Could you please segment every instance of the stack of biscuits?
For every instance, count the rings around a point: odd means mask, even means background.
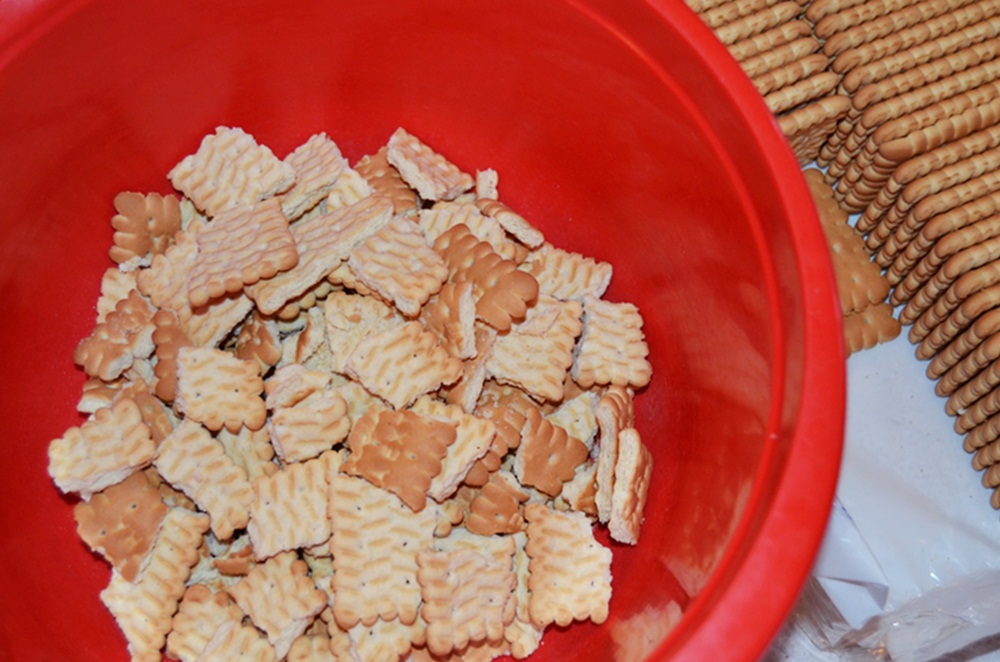
[[[850,107],[850,99],[838,89],[841,77],[831,68],[832,59],[815,27],[812,17],[816,11],[807,0],[685,0],[688,4],[722,41],[761,94],[787,137],[800,163],[806,164],[814,160],[820,148]],[[819,0],[816,5],[836,4],[825,0]]]
[[[1000,0],[812,0],[793,12],[793,2],[688,0],[688,5],[715,31],[762,93],[804,169],[826,228],[831,218],[854,227],[848,245],[862,244],[864,266],[837,256],[836,242],[830,241],[840,286],[861,279],[873,288],[872,267],[885,282],[868,293],[883,291],[899,325],[909,327],[908,335],[954,422],[986,487],[992,490],[991,505],[1000,509],[1000,57]],[[848,350],[861,349],[892,337],[869,330],[863,341],[852,335],[850,314],[845,310]],[[800,118],[808,111],[816,120],[806,132]],[[751,41],[768,49],[748,56]],[[814,92],[811,99],[797,94],[806,87]]]

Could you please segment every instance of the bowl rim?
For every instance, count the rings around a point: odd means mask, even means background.
[[[744,114],[749,134],[746,139],[755,141],[773,169],[782,208],[788,211],[788,228],[797,263],[802,301],[806,304],[802,323],[804,363],[797,387],[801,394],[794,420],[790,450],[777,477],[767,471],[778,453],[773,438],[767,442],[755,486],[727,551],[715,567],[707,584],[685,609],[684,618],[695,621],[696,628],[678,628],[649,656],[653,659],[689,660],[730,659],[734,651],[763,654],[787,619],[809,575],[823,539],[838,482],[846,412],[846,355],[836,282],[826,240],[813,199],[800,166],[774,116],[737,61],[694,12],[676,12],[672,0],[647,0],[650,5],[727,84],[725,92]],[[756,528],[749,520],[753,513],[752,502],[770,480],[778,479],[764,517]],[[775,587],[767,579],[777,572],[790,580]],[[752,532],[752,542],[740,553],[738,542]],[[749,614],[760,627],[744,627]],[[803,525],[802,512],[812,515]],[[787,382],[778,393],[784,394],[790,386]]]
[[[718,563],[704,589],[691,602],[682,617],[696,627],[675,629],[651,654],[650,658],[679,660],[730,659],[734,651],[763,653],[787,618],[811,570],[826,529],[827,518],[836,490],[846,411],[846,359],[832,261],[803,257],[821,255],[827,245],[815,206],[800,167],[774,117],[735,59],[693,11],[676,11],[682,0],[643,0],[665,23],[724,80],[732,106],[742,108],[749,131],[747,139],[756,142],[773,170],[782,207],[790,212],[788,227],[797,262],[802,300],[807,304],[802,323],[805,361],[799,387],[801,393],[790,450],[782,465],[797,471],[781,471],[764,519],[752,530],[753,541],[738,553],[730,549]],[[69,17],[92,0],[8,0],[0,3],[0,68],[4,67],[53,26]],[[750,508],[746,509],[728,547],[748,537]],[[761,466],[767,469],[777,451],[774,443],[767,443]],[[788,579],[777,589],[766,580],[777,569]],[[769,477],[762,472],[754,481],[755,494]],[[748,612],[760,627],[745,628]],[[813,514],[803,526],[802,512]],[[836,467],[829,466],[832,455],[837,457]]]

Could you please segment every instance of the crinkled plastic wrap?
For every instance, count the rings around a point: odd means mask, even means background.
[[[934,393],[934,382],[925,375],[926,363],[917,359],[904,334],[892,342],[851,356],[848,362],[848,409],[843,468],[828,531],[810,578],[786,626],[767,655],[766,662],[794,661],[877,660],[963,662],[1000,660],[1000,514],[989,505],[990,491],[981,485],[981,474],[973,469],[942,399]]]

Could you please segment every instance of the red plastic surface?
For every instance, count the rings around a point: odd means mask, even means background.
[[[637,401],[638,426],[657,461],[640,545],[614,547],[614,591],[609,622],[549,632],[536,659],[615,659],[617,642],[639,617],[664,611],[671,600],[686,608],[682,623],[651,652],[656,660],[754,660],[763,652],[795,601],[821,539],[837,477],[843,428],[844,360],[833,281],[821,230],[797,165],[757,93],[722,47],[681,1],[550,0],[388,2],[175,0],[171,2],[5,0],[0,6],[0,360],[4,379],[0,430],[6,449],[0,486],[0,659],[105,661],[126,659],[124,640],[98,598],[110,570],[77,539],[71,512],[74,498],[60,495],[46,474],[48,442],[82,420],[74,410],[84,376],[71,362],[73,348],[90,330],[111,233],[112,198],[119,189],[169,191],[165,173],[218,125],[241,126],[282,156],[314,132],[327,131],[352,160],[381,145],[398,125],[404,126],[469,171],[490,166],[499,172],[501,195],[557,244],[615,264],[609,298],[636,302],[643,314],[656,375]]]

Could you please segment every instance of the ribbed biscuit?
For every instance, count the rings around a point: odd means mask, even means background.
[[[979,316],[1000,304],[1000,285],[992,281],[990,285],[974,282],[971,278],[952,290],[952,295],[945,299],[940,299],[936,305],[924,313],[910,328],[910,340],[915,344],[919,342],[916,352],[919,359],[929,359],[955,338]],[[972,291],[964,299],[962,295],[968,291]]]
[[[1000,484],[1000,444],[997,440],[1000,428],[1000,417],[992,416],[984,425],[979,426],[968,435],[970,439],[982,429],[988,433],[983,437],[982,446],[969,445],[973,454],[972,465],[974,469],[981,471],[985,470],[981,479],[983,486],[989,488],[994,488],[990,501],[992,507],[1000,510],[1000,500],[996,489]]]
[[[553,411],[546,414],[546,418],[555,424],[567,430],[570,435],[580,440],[590,450],[594,444],[598,426],[596,415],[596,407],[602,394],[595,391],[584,391],[574,396],[567,398]]]
[[[397,169],[404,180],[425,200],[450,200],[474,187],[474,179],[416,137],[400,127],[392,134],[387,144],[387,160]]]
[[[846,51],[837,56],[832,65],[833,69],[844,74],[844,90],[850,90],[855,86],[878,81],[879,76],[893,75],[918,66],[923,63],[994,37],[1000,24],[995,6],[988,2],[978,2],[959,8],[949,14],[942,15],[883,38]]]
[[[528,608],[531,622],[540,628],[553,623],[566,627],[575,620],[589,619],[598,625],[607,619],[612,589],[611,550],[596,542],[590,521],[584,514],[576,512],[557,512],[540,503],[529,503],[525,508],[525,517],[528,522],[526,552],[529,558],[527,583],[529,591]],[[567,558],[573,558],[573,563],[567,563]]]
[[[414,644],[424,645],[426,624],[419,617],[415,623],[407,625],[396,619],[387,620],[379,619],[369,626],[359,623],[348,630],[341,630],[334,620],[329,623],[330,649],[338,660],[407,660]],[[413,647],[412,651],[421,650]]]
[[[537,408],[532,407],[527,411],[525,425],[521,432],[521,441],[516,451],[513,464],[513,471],[521,485],[535,488],[552,498],[559,495],[565,482],[574,478],[576,469],[589,457],[588,449],[580,440],[570,436],[564,429],[545,418]]]
[[[446,454],[456,442],[457,434],[455,421],[433,418],[417,410],[377,411],[372,410],[356,421],[348,439],[351,452],[342,469],[344,473],[364,478],[373,484],[396,495],[414,512],[423,511],[433,479],[442,472]]]
[[[509,450],[518,446],[521,440],[521,432],[525,424],[527,410],[535,405],[523,391],[514,389],[512,394],[495,399],[481,398],[472,411],[479,416],[490,419],[495,425],[495,432],[490,448],[470,470],[465,479],[467,485],[478,487],[485,485],[491,474],[500,468],[502,459],[506,456]],[[484,383],[483,392],[487,389]]]
[[[81,501],[74,506],[73,515],[77,525],[77,533],[88,546],[109,561],[116,572],[128,581],[135,581],[145,560],[155,541],[168,509],[155,486],[143,471],[137,471],[120,483],[108,487],[92,496],[89,502]]]
[[[827,56],[821,53],[813,53],[801,57],[793,61],[752,77],[752,83],[760,94],[766,96],[785,88],[791,86],[811,77],[818,73],[823,72],[828,68],[829,60]],[[786,107],[786,111],[791,109]]]
[[[102,276],[99,295],[96,305],[97,314],[96,323],[99,324],[103,322],[108,314],[114,309],[118,302],[126,298],[133,289],[137,289],[137,271],[133,270],[126,271],[117,266],[107,268]]]
[[[258,478],[253,484],[247,529],[257,560],[266,559],[285,551],[322,544],[329,539],[331,532],[328,516],[329,491],[327,483],[330,475],[337,472],[342,462],[340,455],[334,451],[328,451],[319,457],[305,462],[292,462],[271,475]]]
[[[197,662],[211,639],[220,627],[227,623],[240,623],[244,614],[225,591],[214,592],[202,584],[188,586],[181,599],[178,608],[171,621],[171,630],[166,639],[166,652],[169,657],[184,662]]]
[[[442,458],[441,471],[433,477],[426,494],[440,503],[452,495],[465,478],[471,468],[487,451],[491,446],[496,429],[495,425],[491,420],[466,413],[459,406],[447,404],[424,395],[413,404],[412,410],[430,418],[454,425],[456,433],[455,441],[447,447],[446,455]]]
[[[980,471],[997,463],[997,457],[1000,453],[996,440],[1000,437],[1000,416],[994,415],[972,428],[967,434],[963,443],[967,452],[973,453],[972,464],[975,470]]]
[[[260,367],[261,375],[265,374],[280,361],[282,355],[280,329],[277,321],[264,316],[258,311],[254,311],[241,326],[236,338],[234,349],[235,355],[242,360],[256,361]]]
[[[957,417],[954,426],[956,433],[963,434],[969,432],[1000,412],[1000,389],[994,389],[977,400]],[[965,450],[970,451],[971,446],[966,446]]]
[[[295,182],[295,172],[292,166],[279,160],[268,147],[258,144],[254,138],[241,129],[219,126],[215,132],[204,137],[197,151],[181,160],[168,174],[171,183],[201,210],[212,216],[232,207],[256,203],[288,189]]]
[[[982,341],[940,376],[935,386],[935,392],[943,397],[951,394],[1000,357],[1000,335],[994,334],[982,340]]]
[[[247,524],[253,491],[245,470],[234,462],[225,452],[224,447],[203,426],[187,418],[160,444],[154,465],[163,477],[174,487],[181,490],[211,517],[212,532],[222,541],[231,538],[235,530],[244,528]]]
[[[492,350],[493,345],[498,334],[493,328],[481,323],[475,325],[475,356],[463,361],[462,376],[454,383],[442,388],[440,393],[447,403],[460,406],[466,412],[473,413],[486,382],[488,376],[486,362]]]
[[[355,165],[354,170],[365,179],[371,187],[375,194],[386,198],[393,204],[393,214],[412,218],[420,214],[419,198],[416,191],[405,182],[397,169],[388,161],[387,146],[383,146],[374,153],[363,156]]]
[[[498,199],[499,177],[498,172],[490,167],[485,169],[476,171],[475,195],[476,199],[486,198],[491,199]]]
[[[850,107],[850,98],[845,95],[834,94],[777,115],[778,123],[800,165],[804,166],[818,159],[822,147],[827,144],[838,123],[846,114]]]
[[[801,38],[811,36],[812,30],[811,26],[806,20],[795,19],[781,23],[776,26],[728,45],[727,49],[738,62],[742,62],[751,57],[756,56]]]
[[[453,282],[473,282],[476,302],[476,316],[499,331],[507,331],[513,322],[524,319],[530,305],[538,297],[538,284],[532,275],[518,269],[516,263],[499,255],[487,242],[478,240],[468,227],[462,224],[456,224],[438,236],[433,247],[443,258],[448,270],[448,278]]]
[[[328,331],[327,336],[331,357],[331,369],[339,373],[345,373],[348,359],[359,343],[365,339],[403,324],[405,320],[397,309],[372,297],[335,291],[328,296],[323,305]]]
[[[943,169],[939,180],[931,184],[922,195],[915,195],[912,204],[900,203],[882,221],[869,236],[870,244],[874,243],[876,234],[886,239],[885,243],[893,246],[894,256],[914,238],[931,218],[947,212],[967,202],[1000,190],[1000,175],[996,170],[996,165],[976,164],[980,162],[993,161],[994,155],[1000,160],[1000,149],[996,155],[984,153],[953,169]],[[879,262],[885,267],[892,263],[887,258]],[[978,176],[976,174],[980,166],[988,169]],[[963,171],[956,175],[955,170]]]
[[[158,308],[172,310],[177,316],[181,328],[195,345],[214,346],[220,343],[247,315],[253,307],[253,302],[242,293],[216,299],[196,310],[192,308],[188,295],[188,282],[197,254],[197,245],[193,233],[182,232],[175,235],[175,243],[165,253],[154,256],[150,267],[139,272],[136,277],[138,289]]]
[[[523,659],[536,650],[540,644],[545,626],[539,627],[532,622],[529,611],[529,568],[530,560],[525,550],[527,539],[526,531],[522,531],[508,536],[515,541],[514,570],[517,581],[514,593],[517,604],[515,618],[505,630],[504,638],[510,645],[512,655],[517,659]]]
[[[406,317],[415,317],[429,297],[439,291],[448,274],[448,270],[443,259],[428,243],[418,225],[401,217],[396,217],[353,249],[348,260],[348,265],[360,282],[394,304]]]
[[[363,199],[373,195],[375,191],[367,181],[354,169],[345,167],[325,201],[326,208],[329,212],[338,208],[355,204]]]
[[[462,374],[462,363],[439,345],[435,336],[429,332],[417,321],[411,321],[365,338],[356,345],[348,358],[345,368],[347,373],[362,383],[367,389],[386,400],[397,409],[406,407],[422,394],[433,391],[443,384],[454,383]]]
[[[605,262],[600,262],[590,257],[561,249],[546,243],[531,253],[520,267],[536,278],[540,292],[562,300],[571,299],[581,300],[585,294],[600,298],[610,283],[613,273],[612,264]]]
[[[824,43],[824,52],[832,57],[844,51],[892,34],[950,12],[957,8],[971,4],[971,0],[926,0],[901,8],[863,23],[849,27],[829,37]]]
[[[593,520],[597,520],[598,514],[596,503],[597,484],[596,479],[597,461],[589,457],[584,463],[577,467],[573,478],[565,483],[559,497],[555,503],[557,509],[568,509],[584,513]]]
[[[861,231],[867,231],[874,227],[895,204],[907,187],[925,177],[933,177],[935,172],[986,150],[1000,146],[1000,126],[993,126],[974,133],[957,141],[947,143],[900,165],[886,182],[874,199],[867,206],[857,221]],[[895,284],[902,274],[886,274]]]
[[[205,347],[185,347],[178,351],[178,383],[175,404],[177,411],[215,431],[224,427],[231,432],[236,432],[243,424],[252,429],[260,429],[265,423],[267,414],[264,401],[260,396],[263,390],[263,383],[256,363],[240,360],[229,352]]]
[[[248,479],[252,482],[262,475],[268,475],[278,470],[278,466],[273,460],[275,454],[265,427],[254,431],[242,426],[238,432],[232,433],[224,428],[216,433],[216,438],[223,446],[227,455],[247,472]]]
[[[284,163],[290,166],[295,174],[295,184],[281,195],[281,208],[286,217],[292,222],[327,198],[335,183],[347,164],[337,144],[324,132],[313,135],[304,143],[299,146],[284,159]]]
[[[515,385],[540,399],[556,402],[563,400],[565,378],[573,363],[573,350],[583,325],[582,320],[583,306],[577,301],[561,302],[551,297],[539,296],[538,301],[528,312],[523,322],[513,325],[510,332],[497,338],[487,362],[487,370],[492,377],[502,383]],[[552,311],[557,313],[550,327],[543,333],[524,333],[520,329],[531,325],[535,319]]]
[[[523,490],[514,475],[507,471],[500,469],[491,474],[469,505],[469,510],[464,519],[464,525],[470,532],[483,536],[493,536],[497,534],[510,534],[524,530],[525,523],[521,506],[530,499],[528,493]]]
[[[482,213],[475,202],[439,201],[431,207],[420,210],[418,222],[429,243],[434,244],[439,236],[455,225],[465,225],[481,241],[488,243],[498,254],[507,259],[513,259],[516,253],[516,248],[504,229],[495,219]]]
[[[346,402],[339,394],[333,391],[315,394],[293,405],[274,408],[266,426],[278,457],[285,462],[299,462],[313,458],[344,440],[350,430],[351,425]]]
[[[686,5],[693,11],[698,14],[704,13],[722,5],[730,0],[684,0]]]
[[[992,336],[1000,331],[1000,309],[994,309],[983,314],[960,335],[936,354],[927,367],[927,375],[932,379],[938,379],[971,353],[979,350],[981,345]]]
[[[869,0],[869,1],[841,9],[835,12],[827,14],[814,22],[814,31],[819,38],[824,39],[849,28],[870,21],[894,11],[916,4],[917,0]]]
[[[286,662],[337,662],[338,656],[330,649],[330,636],[325,633],[315,633],[311,634],[308,632],[296,639],[290,648],[286,658]]]
[[[888,303],[879,303],[849,314],[844,317],[843,330],[846,353],[851,354],[889,341],[899,336],[901,332],[901,326],[898,320],[894,316],[894,308]]]
[[[853,93],[866,85],[880,81],[950,55],[956,55],[952,60],[956,71],[978,63],[974,60],[963,62],[966,56],[960,54],[971,46],[983,43],[991,52],[995,46],[988,42],[1000,32],[1000,20],[992,18],[940,36],[908,49],[903,50],[854,68],[846,73],[841,84],[845,92]]]
[[[653,469],[653,456],[642,441],[636,428],[629,427],[620,431],[618,441],[618,455],[615,467],[615,477],[608,528],[612,538],[620,542],[634,545],[638,542]]]
[[[148,426],[143,421],[138,405],[130,398],[121,398],[109,407],[100,409],[90,419],[78,427],[71,427],[60,437],[50,442],[48,449],[49,462],[48,472],[62,492],[78,492],[85,501],[93,494],[122,481],[137,470],[150,464],[156,451]]]
[[[277,662],[278,659],[275,650],[259,630],[252,625],[234,622],[224,624],[218,628],[199,658],[197,662],[228,662],[232,660],[252,660],[256,662]]]
[[[292,550],[278,554],[255,566],[239,583],[228,589],[230,594],[258,628],[265,632],[279,660],[285,656],[293,641],[304,632],[314,619],[328,604],[326,593],[319,589],[308,575],[308,567]]]
[[[936,148],[948,142],[957,140],[1000,121],[1000,97],[996,97],[996,89],[1000,89],[1000,83],[994,83],[954,99],[954,105],[959,106],[962,98],[967,98],[971,107],[956,114],[949,114],[953,99],[935,105],[944,108],[946,116],[934,121],[935,114],[933,106],[925,114],[919,111],[904,119],[904,125],[913,122],[915,130],[904,135],[879,143],[871,158],[858,158],[856,162],[858,175],[856,179],[863,182],[863,187],[857,186],[852,189],[848,209],[861,209],[873,198],[899,165],[911,158]],[[894,246],[884,252],[888,254],[879,258],[882,265],[887,263],[899,248]],[[980,104],[977,100],[980,95],[993,96],[991,101]],[[924,124],[925,119],[932,121]]]
[[[950,258],[924,283],[922,287],[909,298],[899,317],[902,324],[910,324],[917,320],[924,312],[935,305],[939,297],[943,296],[951,285],[966,274],[985,266],[990,262],[1000,258],[1000,239],[993,238],[972,246],[959,252]]]
[[[988,223],[990,218],[1000,212],[1000,193],[992,193],[975,200],[970,201],[956,208],[929,220],[914,239],[894,258],[892,270],[905,273],[931,250],[939,240],[951,233],[968,228],[980,222]]]
[[[155,347],[154,354],[156,358],[156,362],[153,368],[156,379],[154,390],[156,396],[166,403],[172,403],[176,396],[177,380],[177,354],[181,348],[190,346],[194,344],[181,327],[176,315],[172,310],[164,309],[156,312],[152,319],[154,328],[151,337]]]
[[[812,37],[802,37],[749,57],[740,62],[740,66],[746,75],[752,79],[803,57],[816,53],[820,47],[820,42]]]
[[[360,622],[369,627],[380,618],[390,620],[398,617],[405,624],[413,624],[417,619],[421,598],[416,576],[417,568],[416,555],[420,550],[433,548],[433,537],[436,524],[436,507],[427,507],[416,514],[396,496],[359,478],[338,473],[331,476],[329,510],[333,532],[330,545],[334,560],[333,588],[336,596],[333,606],[334,617],[341,628],[349,629]]]
[[[602,385],[609,384],[639,388],[647,384],[651,378],[652,367],[647,358],[649,351],[642,330],[643,320],[635,304],[610,302],[590,296],[584,296],[582,331],[575,355],[571,374],[576,382],[585,388],[595,384]]]
[[[704,23],[711,28],[719,27],[734,20],[747,16],[763,8],[776,4],[777,0],[727,0],[727,1],[699,12],[699,16]]]
[[[419,318],[427,329],[436,335],[440,343],[451,355],[464,360],[477,356],[476,339],[476,330],[474,286],[471,282],[465,281],[460,283],[446,282],[437,294],[431,297],[420,311]]]
[[[945,403],[945,410],[949,415],[960,416],[969,408],[981,398],[993,390],[1000,382],[1000,362],[995,362],[959,388],[949,396]],[[969,450],[968,442],[965,450]]]
[[[807,103],[822,99],[835,93],[840,78],[837,74],[827,71],[819,71],[809,76],[764,95],[764,102],[774,115],[778,115],[790,111]]]
[[[209,526],[209,517],[181,508],[171,508],[166,515],[158,537],[147,562],[136,582],[130,582],[118,574],[113,574],[110,583],[100,594],[100,599],[114,616],[127,640],[132,660],[158,661],[162,659],[161,651],[171,626],[171,619],[186,588],[185,584],[198,558],[198,549]]]
[[[421,614],[427,624],[427,648],[436,655],[446,655],[457,649],[462,649],[471,642],[502,640],[505,626],[513,620],[515,604],[512,593],[517,581],[512,568],[512,557],[508,557],[506,563],[499,563],[494,557],[469,549],[458,549],[451,551],[423,550],[417,554],[418,571],[417,580],[421,586],[422,601]]]
[[[274,412],[280,409],[291,408],[321,396],[327,393],[332,384],[332,376],[329,372],[311,369],[300,363],[290,363],[281,366],[274,371],[265,382],[265,401],[267,409]]]
[[[347,259],[353,248],[376,232],[390,221],[392,210],[390,202],[377,198],[365,198],[357,203],[335,209],[329,213],[302,219],[291,226],[290,232],[299,253],[298,263],[294,267],[250,287],[248,292],[262,312],[269,314],[276,312],[289,301],[301,295],[325,278],[343,261]]]
[[[748,15],[733,20],[713,30],[717,38],[727,46],[767,31],[782,24],[787,23],[797,18],[801,12],[801,8],[797,2],[787,1],[777,3],[768,7],[764,7]]]
[[[600,522],[607,522],[611,514],[615,474],[618,456],[618,445],[619,435],[622,430],[632,427],[634,423],[634,411],[633,394],[630,389],[620,386],[611,386],[600,398],[595,408],[595,417],[597,421],[599,432],[596,479],[595,502]]]
[[[476,207],[486,216],[495,219],[503,229],[527,247],[532,249],[540,247],[544,241],[544,234],[532,225],[523,217],[504,203],[496,199],[480,198],[476,200]]]
[[[825,17],[851,8],[864,3],[865,0],[812,0],[805,8],[803,12],[804,18],[814,25]]]
[[[155,347],[152,338],[154,328],[153,319],[155,308],[134,288],[106,316],[103,322],[97,324],[89,335],[81,340],[74,350],[73,359],[76,364],[82,367],[87,375],[107,381],[113,381],[132,365],[136,359],[147,358],[153,353]]]
[[[125,266],[150,258],[153,254],[163,253],[171,243],[173,235],[181,229],[181,218],[179,201],[177,197],[171,194],[163,195],[154,192],[146,194],[124,191],[115,196],[113,204],[117,213],[111,218],[111,224],[114,229],[113,245],[109,250],[109,257],[115,262]]]
[[[979,92],[973,91],[996,80],[999,63],[988,61],[959,68],[948,58],[943,58],[866,86],[852,96],[853,108],[838,126],[838,133],[841,143],[835,157],[830,162],[828,172],[830,178],[844,180],[837,183],[837,190],[858,212],[865,207],[856,201],[865,198],[866,204],[877,197],[877,191],[871,192],[871,185],[860,177],[874,158],[874,153],[882,144],[907,135],[939,120],[986,101],[990,98],[995,86]],[[972,59],[973,53],[962,52],[963,58]],[[862,231],[871,229],[863,223]]]

